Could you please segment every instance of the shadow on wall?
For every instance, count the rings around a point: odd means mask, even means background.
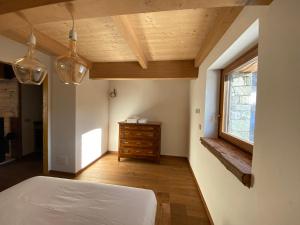
[[[131,81],[112,81],[111,86],[118,91],[118,95],[116,98],[110,99],[109,110],[109,150],[116,151],[118,148],[118,122],[126,120],[128,117],[137,116],[146,118],[150,121],[158,121],[162,123],[161,146],[162,155],[167,155],[186,156],[187,154],[188,141],[189,111],[189,90],[190,84],[188,80],[167,80],[169,81],[161,80],[157,81],[147,80],[133,80]]]
[[[102,149],[102,136],[103,136],[101,127],[87,132],[81,135],[81,154],[80,161],[81,168],[83,168],[87,166],[102,155],[104,153]]]
[[[188,139],[187,132],[176,132],[179,130],[188,131],[188,125],[186,122],[186,120],[181,118],[184,113],[185,108],[183,108],[181,104],[174,104],[174,102],[165,101],[162,99],[153,105],[147,105],[150,107],[141,109],[137,109],[135,114],[131,114],[132,117],[136,115],[142,118],[146,118],[150,121],[157,121],[162,122],[161,139],[161,147],[163,155],[175,155],[186,156],[186,150],[188,143]],[[175,150],[175,154],[172,152]],[[169,111],[172,109],[172,112]]]

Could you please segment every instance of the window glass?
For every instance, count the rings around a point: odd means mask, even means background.
[[[224,117],[223,132],[242,140],[254,144],[255,115],[256,107],[256,96],[257,74],[257,58],[228,74],[225,79],[224,88],[224,111],[223,113]]]

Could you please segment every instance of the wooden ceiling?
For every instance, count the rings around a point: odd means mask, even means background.
[[[217,14],[223,9],[206,9],[186,10],[162,12],[135,14],[127,16],[129,22],[137,37],[145,56],[148,61],[173,60],[194,59],[197,53],[197,46],[201,46],[205,37],[208,32],[210,27],[214,25]],[[115,17],[101,17],[99,18],[83,19],[76,21],[76,28],[78,35],[78,49],[81,55],[93,62],[109,62],[132,61],[136,61],[136,57],[123,37],[115,21]],[[71,21],[65,22],[56,22],[37,25],[34,27],[39,31],[67,46],[68,42],[67,37],[68,32],[71,26]]]
[[[122,78],[122,74],[116,75],[115,66],[129,69],[124,78],[130,78],[130,74],[136,74],[137,70],[139,74],[131,78],[167,78],[162,73],[173,65],[175,61],[183,67],[176,66],[177,71],[172,70],[177,78],[197,78],[197,68],[187,68],[187,65],[198,67],[238,15],[244,6],[249,4],[260,5],[270,4],[271,0],[175,0],[168,0],[164,1],[158,0],[77,0],[73,1],[59,0],[42,0],[38,1],[30,0],[24,1],[12,0],[0,1],[0,34],[21,42],[25,43],[30,30],[31,23],[34,27],[39,49],[47,53],[55,55],[61,55],[67,52],[68,41],[67,37],[71,26],[70,8],[76,18],[75,25],[78,36],[78,52],[91,66],[90,77],[95,78]],[[140,68],[135,67],[133,63],[139,64]],[[114,72],[110,73],[109,66]],[[134,72],[129,70],[134,67]],[[106,70],[105,74],[100,70]],[[160,75],[150,73],[161,73]],[[143,69],[148,71],[143,73]]]

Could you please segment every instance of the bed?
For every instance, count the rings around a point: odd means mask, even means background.
[[[93,225],[154,225],[157,205],[155,194],[150,190],[103,184],[39,176],[24,181],[0,193],[0,224],[11,225]]]

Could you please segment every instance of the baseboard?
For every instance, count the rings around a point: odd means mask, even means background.
[[[65,172],[57,171],[53,170],[49,171],[48,175],[50,176],[54,176],[74,178],[81,174],[83,172],[95,163],[104,156],[110,152],[108,151],[106,152],[99,157],[97,158],[89,164],[75,173]]]
[[[118,151],[114,151],[110,150],[106,152],[109,154],[118,154]]]
[[[10,159],[6,160],[2,162],[0,162],[0,166],[3,165],[5,165],[11,163],[15,161],[15,159]]]
[[[56,177],[67,178],[75,178],[76,176],[76,174],[74,173],[68,172],[64,172],[53,170],[51,170],[47,173],[49,174],[44,174],[44,175],[52,177]]]
[[[107,151],[99,157],[97,158],[89,164],[75,173],[76,176],[80,175],[80,174],[90,167],[100,159],[105,156],[105,155],[109,153],[109,151]]]
[[[185,156],[181,156],[167,155],[159,155],[162,157],[174,158],[181,159],[187,159],[187,157]]]
[[[188,159],[188,164],[191,172],[193,176],[193,178],[197,186],[198,191],[201,199],[204,205],[205,210],[208,217],[211,225],[215,225],[214,224],[213,220],[209,211],[205,200],[203,196],[202,192],[198,183],[195,175],[190,164],[189,160]]]

